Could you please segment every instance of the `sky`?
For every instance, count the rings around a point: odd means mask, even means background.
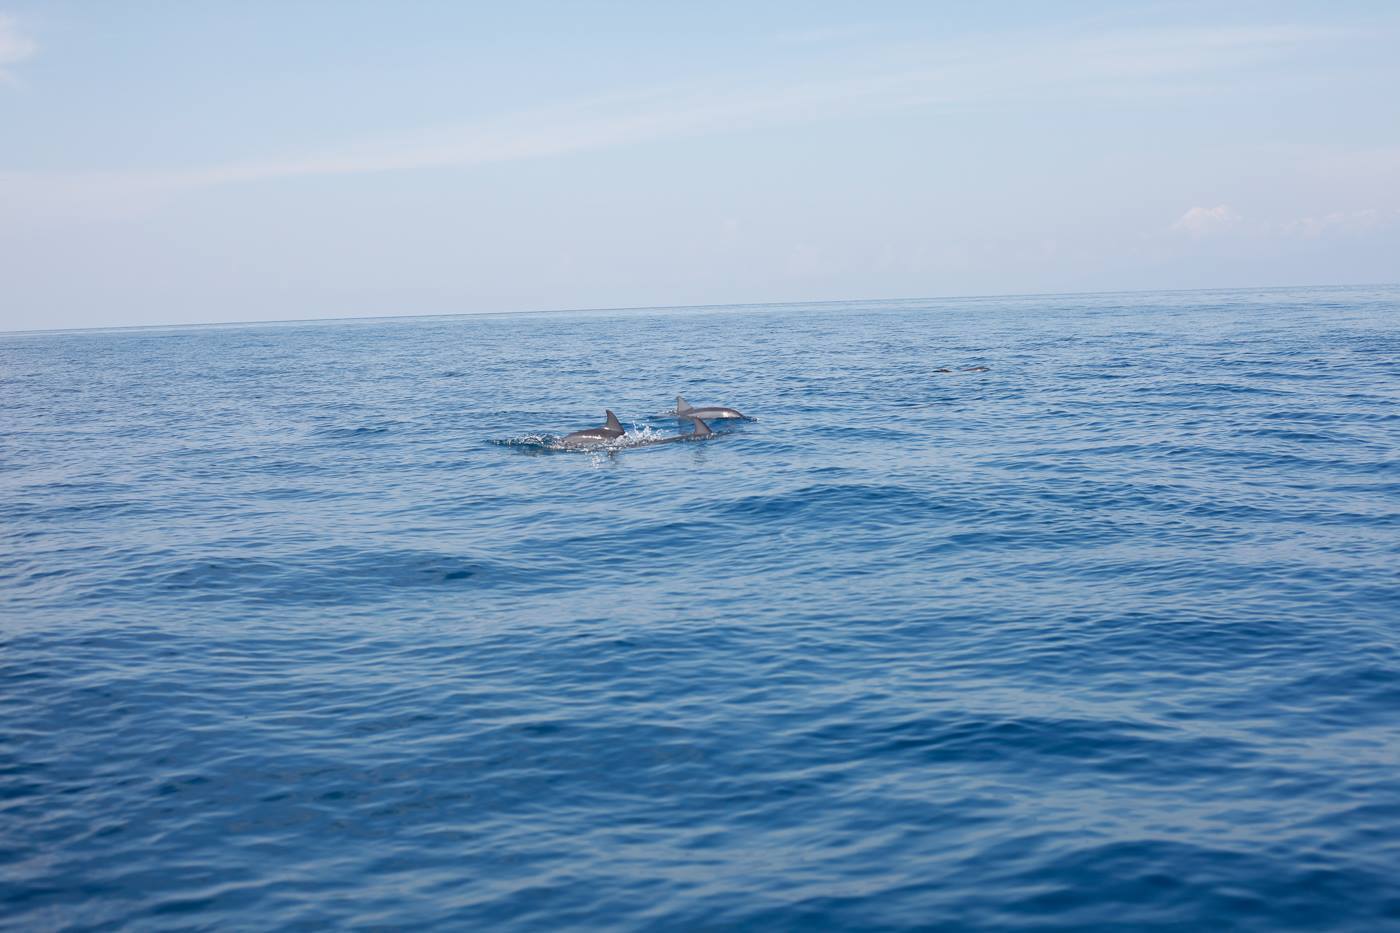
[[[89,2],[0,0],[0,330],[340,317],[999,294],[1400,282],[1400,6],[1390,2],[755,2],[688,4],[597,2]]]

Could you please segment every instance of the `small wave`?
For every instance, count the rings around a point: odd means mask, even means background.
[[[491,440],[492,445],[532,449],[555,449],[562,436],[553,434],[528,434],[513,437]]]
[[[640,447],[653,446],[660,442],[673,440],[677,435],[658,430],[648,425],[628,431],[618,438],[604,443],[583,445],[565,444],[563,435],[551,434],[530,434],[490,441],[493,445],[529,450],[579,454],[589,454],[608,453]],[[678,435],[687,441],[692,439],[688,434]]]
[[[399,426],[399,422],[382,422],[362,425],[333,427],[318,429],[312,433],[317,436],[338,439],[351,439],[369,436],[388,434]]]
[[[619,438],[603,446],[618,450],[653,444],[663,440],[678,436],[654,429],[650,426],[645,426],[625,433]]]
[[[171,600],[196,603],[222,603],[269,606],[316,605],[345,605],[377,600],[410,591],[446,587],[464,587],[474,591],[524,584],[536,590],[547,587],[568,568],[557,561],[540,563],[411,548],[368,549],[339,545],[305,551],[292,557],[275,558],[241,555],[173,557],[168,556],[129,568],[99,581],[88,592],[88,598],[105,605],[119,600]]]

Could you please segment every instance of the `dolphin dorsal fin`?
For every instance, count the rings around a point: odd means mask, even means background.
[[[707,424],[699,418],[691,418],[694,424],[694,434],[701,437],[708,436],[713,433]]]
[[[606,416],[606,427],[611,430],[622,432],[624,430],[619,420],[611,410],[605,410]]]
[[[689,410],[693,407],[682,396],[678,395],[676,399],[676,412],[679,413]]]

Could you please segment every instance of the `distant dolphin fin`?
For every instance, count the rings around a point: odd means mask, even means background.
[[[676,412],[679,414],[691,409],[693,408],[683,397],[678,395],[676,399]]]
[[[713,432],[705,422],[699,418],[693,417],[691,419],[694,424],[694,435],[701,437],[711,436]]]
[[[606,427],[611,430],[622,432],[624,430],[619,420],[611,410],[606,410]]]

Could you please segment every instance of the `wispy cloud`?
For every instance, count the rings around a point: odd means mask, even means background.
[[[1377,208],[1351,211],[1335,211],[1319,216],[1309,216],[1292,221],[1283,226],[1282,233],[1286,236],[1295,236],[1313,240],[1325,236],[1367,233],[1381,226],[1385,219]]]
[[[782,32],[776,38],[780,44],[803,45],[820,44],[843,41],[867,35],[875,31],[871,24],[845,24],[828,26],[814,27]]]
[[[1119,95],[1126,83],[1161,82],[1231,69],[1250,59],[1283,52],[1319,38],[1313,31],[1291,27],[1263,27],[1118,34],[1053,43],[1037,37],[991,47],[966,43],[899,47],[889,57],[904,65],[858,64],[843,77],[762,85],[748,82],[674,87],[643,94],[613,96],[475,125],[362,144],[335,151],[254,162],[231,163],[185,174],[186,182],[216,183],[311,174],[346,174],[507,161],[771,125],[845,116],[877,110],[925,105],[962,106],[1048,96]]]
[[[131,191],[167,190],[309,176],[347,175],[444,167],[466,167],[848,116],[899,108],[932,107],[962,108],[1016,101],[1121,96],[1134,90],[1155,96],[1178,85],[1190,94],[1204,77],[1218,77],[1260,58],[1285,56],[1301,46],[1326,39],[1328,34],[1289,25],[1252,28],[1152,30],[1050,39],[1043,35],[998,40],[896,45],[850,64],[844,76],[805,79],[720,81],[582,101],[479,123],[345,145],[330,149],[147,173],[48,176],[47,187],[86,186],[95,192],[116,185]],[[0,185],[29,184],[45,188],[45,179],[11,172],[0,176]],[[1211,223],[1209,218],[1188,219],[1177,222],[1187,229]],[[15,54],[32,52],[32,42],[14,39]]]
[[[0,83],[8,82],[13,79],[8,66],[21,62],[31,57],[37,50],[37,42],[22,33],[13,17],[5,14],[0,14]]]
[[[1325,238],[1366,235],[1400,224],[1400,210],[1385,210],[1374,208],[1355,210],[1340,210],[1286,220],[1247,219],[1230,206],[1222,204],[1215,207],[1193,206],[1168,228],[1172,233],[1198,238],[1206,238],[1224,234],[1257,240],[1284,239],[1316,240]]]

